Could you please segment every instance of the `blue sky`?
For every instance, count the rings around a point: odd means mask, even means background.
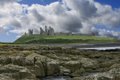
[[[103,4],[107,4],[110,5],[114,8],[120,8],[120,0],[97,0],[95,1],[99,2]]]
[[[44,5],[49,4],[53,2],[57,1],[59,0],[22,0],[20,3],[32,5],[30,4],[40,4]]]
[[[20,3],[32,5],[30,4],[40,4],[44,5],[49,4],[56,1],[62,1],[60,0],[22,0]],[[103,4],[107,4],[110,5],[114,8],[120,8],[120,0],[97,0],[95,1],[99,2]]]
[[[46,5],[56,1],[62,1],[60,0],[22,0],[22,1],[18,3],[22,4],[26,4],[30,5],[35,4],[39,4]],[[13,33],[5,34],[4,33],[0,33],[0,42],[13,42],[16,38],[17,34]],[[120,0],[95,0],[98,2],[102,4],[107,4],[112,6],[112,8],[117,9],[115,8],[120,8]],[[120,31],[120,28],[115,28],[115,30]],[[96,27],[99,28],[104,28],[102,27]]]

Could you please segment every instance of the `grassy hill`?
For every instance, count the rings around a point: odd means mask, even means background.
[[[25,35],[21,37],[14,42],[17,43],[38,43],[42,44],[53,43],[91,43],[106,42],[116,42],[117,40],[113,38],[103,37],[94,36],[90,36],[76,35],[61,35],[49,36],[45,35],[47,36],[43,35],[45,36],[39,35]]]

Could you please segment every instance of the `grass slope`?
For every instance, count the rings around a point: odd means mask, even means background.
[[[116,42],[117,40],[113,38],[104,37],[90,36],[76,35],[61,35],[49,36],[35,35],[29,35],[31,36],[27,35],[25,35],[21,37],[14,42],[17,43],[39,43],[43,44],[52,43],[91,43],[106,42]]]

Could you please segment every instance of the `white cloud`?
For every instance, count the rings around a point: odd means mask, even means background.
[[[3,5],[13,3],[19,1],[17,0],[0,0],[0,6],[5,6]]]
[[[63,3],[66,4],[66,5],[69,9],[74,10],[80,14],[81,18],[88,18],[95,15],[97,10],[97,9],[94,4],[94,3],[88,0],[63,0]]]
[[[120,18],[119,13],[120,15],[120,9],[111,9],[113,8],[109,5],[104,5],[94,1],[95,0],[62,0],[62,2],[54,2],[48,5],[32,4],[34,5],[29,6],[26,4],[24,5],[17,2],[15,1],[17,0],[1,0],[0,3],[1,7],[0,5],[0,27],[3,30],[16,33],[20,35],[27,31],[30,28],[35,29],[36,33],[39,28],[39,27],[43,27],[45,25],[51,26],[57,31],[63,31],[80,32],[86,34],[92,34],[94,30],[91,30],[96,26],[94,25],[100,24],[105,26],[109,28],[120,27]],[[95,30],[99,32],[96,32],[102,35],[100,30]],[[109,34],[115,34],[115,33],[110,31]],[[106,31],[102,32],[105,33]],[[107,32],[108,33],[104,35],[106,35],[109,33]],[[3,5],[4,3],[4,7]]]
[[[108,27],[120,27],[120,18],[119,13],[120,15],[120,10],[118,9],[113,10],[111,6],[107,5],[102,5],[98,3],[95,3],[95,4],[97,8],[97,16],[94,18],[93,19],[94,22],[96,22],[96,24],[102,24]]]
[[[98,34],[101,36],[111,37],[120,38],[120,35],[119,37],[120,33],[120,32],[117,32],[112,30],[100,29]]]

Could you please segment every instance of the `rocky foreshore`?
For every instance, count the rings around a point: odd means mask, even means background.
[[[99,51],[83,50],[79,50],[72,48],[53,47],[46,46],[32,45],[33,46],[25,45],[0,45],[0,80],[41,80],[46,77],[49,76],[68,76],[72,79],[69,80],[120,80],[120,51]]]

